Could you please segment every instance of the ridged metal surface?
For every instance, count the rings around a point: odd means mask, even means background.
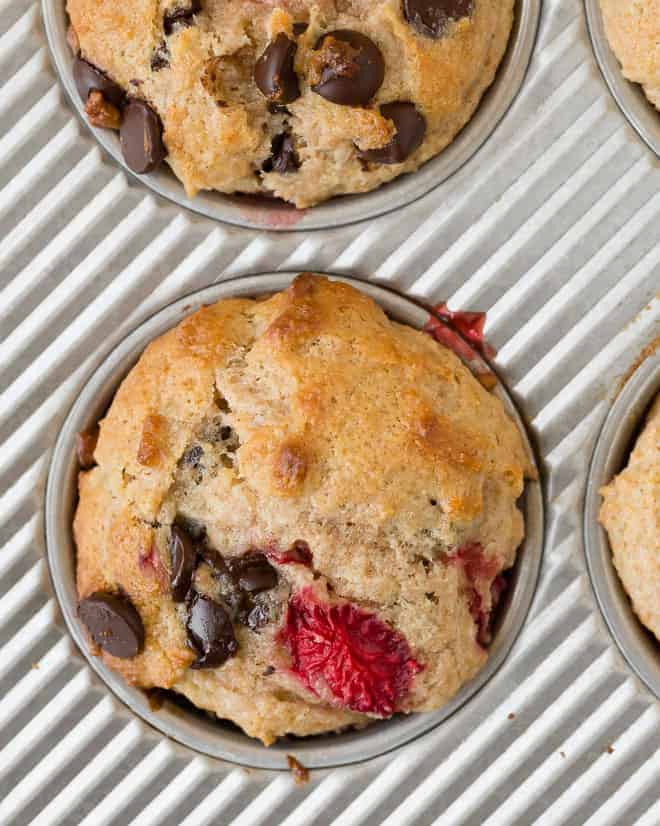
[[[658,329],[660,270],[660,164],[631,130],[607,93],[593,60],[580,5],[571,0],[546,0],[537,51],[523,91],[494,137],[458,175],[416,204],[379,220],[339,230],[274,236],[217,225],[170,207],[128,180],[101,153],[68,110],[48,61],[36,3],[0,0],[0,328],[0,522],[0,822],[22,824],[162,824],[255,826],[259,824],[413,824],[651,826],[659,825],[660,708],[622,659],[597,610],[586,571],[581,536],[581,503],[588,457],[618,379]],[[308,786],[295,787],[289,775],[228,770],[161,739],[112,700],[79,658],[62,627],[43,563],[41,500],[48,453],[59,424],[89,369],[135,324],[166,302],[207,283],[243,272],[310,267],[376,278],[432,300],[449,299],[452,306],[488,310],[488,339],[500,350],[496,364],[531,426],[546,472],[548,529],[542,578],[527,625],[502,670],[469,705],[458,726],[454,717],[411,746],[367,764],[314,776]]]

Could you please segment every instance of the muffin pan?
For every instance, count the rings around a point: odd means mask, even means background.
[[[193,198],[186,197],[183,187],[166,166],[146,176],[137,176],[146,186],[175,203],[205,216],[240,226],[276,230],[308,230],[340,226],[380,215],[410,203],[447,179],[472,157],[493,132],[515,98],[522,84],[532,54],[541,12],[541,0],[517,0],[514,25],[507,50],[494,82],[485,95],[470,122],[446,149],[414,173],[403,176],[369,193],[341,197],[305,210],[298,210],[286,204],[252,196],[227,196],[217,193],[201,192]],[[42,11],[52,59],[71,103],[80,117],[89,126],[72,76],[72,53],[66,41],[67,19],[64,0],[42,0]],[[133,176],[123,160],[117,134],[109,130],[89,127],[102,147]]]
[[[231,280],[193,293],[168,306],[139,326],[105,359],[86,384],[65,421],[53,452],[45,499],[45,524],[48,558],[52,580],[69,632],[98,675],[131,710],[169,737],[207,755],[258,768],[287,769],[286,755],[293,752],[306,768],[324,768],[362,761],[397,747],[429,731],[459,709],[487,682],[504,660],[519,633],[532,600],[541,561],[543,538],[543,507],[540,481],[528,481],[521,502],[526,524],[526,538],[518,553],[518,559],[509,577],[509,586],[502,608],[498,610],[490,656],[481,672],[438,712],[395,716],[392,720],[375,722],[362,731],[299,739],[285,738],[267,749],[230,726],[167,699],[161,709],[153,710],[145,693],[126,684],[122,678],[89,653],[89,647],[76,614],[75,554],[70,527],[76,502],[78,468],[75,447],[76,434],[94,424],[105,411],[118,386],[149,342],[199,307],[229,296],[251,296],[279,291],[287,286],[296,273],[273,273]],[[404,296],[368,283],[342,278],[375,299],[393,318],[421,329],[428,319],[429,311]],[[519,428],[533,464],[533,453],[520,417],[500,382],[495,390]],[[480,370],[488,371],[487,365],[478,358]]]
[[[514,105],[473,161],[415,203],[367,223],[308,233],[250,233],[197,216],[128,179],[71,111],[50,62],[39,7],[28,0],[14,0],[0,18],[0,55],[4,81],[0,113],[0,283],[3,287],[0,414],[0,646],[0,749],[0,822],[11,824],[198,826],[204,824],[313,826],[406,826],[440,820],[463,826],[658,825],[660,816],[656,777],[660,721],[657,698],[624,659],[601,617],[583,554],[583,500],[592,447],[616,386],[643,347],[659,333],[660,305],[657,294],[660,169],[656,155],[632,132],[601,80],[584,20],[584,6],[571,0],[544,3],[538,41],[525,83]],[[297,786],[287,772],[246,769],[198,754],[164,736],[117,700],[72,643],[47,577],[42,513],[46,467],[60,425],[90,374],[125,336],[158,308],[217,279],[277,268],[350,271],[451,308],[487,311],[486,337],[499,351],[495,364],[529,427],[544,474],[546,541],[536,596],[516,642],[495,675],[460,710],[413,742],[363,764],[311,772],[310,783]]]
[[[633,669],[660,700],[660,644],[651,632],[642,625],[634,612],[613,564],[606,531],[598,522],[598,513],[602,500],[598,490],[624,468],[652,400],[660,391],[660,349],[656,349],[636,369],[612,404],[597,441],[588,475],[584,513],[584,540],[591,581],[604,618],[621,651]]]
[[[631,125],[654,153],[660,158],[660,114],[645,96],[640,86],[627,80],[622,73],[620,63],[610,47],[606,35],[600,8],[600,0],[585,0],[585,8],[588,27],[594,53],[604,79],[617,104]]]

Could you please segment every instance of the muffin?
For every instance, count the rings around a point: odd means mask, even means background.
[[[342,283],[304,273],[285,291],[263,300],[227,299],[199,310],[149,345],[120,387],[96,434],[85,434],[80,443],[79,502],[74,522],[80,616],[94,652],[134,686],[167,688],[268,744],[284,734],[306,735],[359,727],[399,712],[428,711],[444,705],[487,662],[492,616],[525,531],[516,502],[532,469],[519,432],[498,398],[487,391],[455,354],[425,333],[391,321],[369,297]]]
[[[656,108],[660,109],[660,0],[600,0],[601,9],[607,38],[614,53],[621,64],[623,75],[629,80],[641,85],[648,99]]]
[[[364,192],[418,167],[449,144],[472,115],[504,54],[512,25],[514,0],[278,0],[135,0],[121,5],[112,0],[68,0],[71,45],[75,53],[73,74],[91,124],[118,130],[127,166],[139,173],[150,172],[165,158],[192,198],[201,189],[275,196],[304,208],[339,194]]]
[[[626,467],[606,486],[600,490],[603,500],[598,519],[605,528],[609,538],[614,564],[624,588],[631,600],[633,608],[642,623],[660,640],[660,394],[655,399]]]

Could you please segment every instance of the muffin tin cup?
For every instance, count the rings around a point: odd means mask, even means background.
[[[96,422],[103,415],[121,382],[150,341],[172,327],[197,308],[226,297],[251,297],[281,290],[289,285],[296,273],[278,273],[239,278],[214,285],[177,300],[141,324],[112,351],[89,378],[67,416],[56,442],[50,465],[45,501],[45,528],[48,563],[53,584],[66,624],[75,642],[101,680],[139,717],[167,736],[201,753],[235,763],[262,769],[287,769],[286,754],[294,753],[307,768],[327,768],[366,760],[401,746],[428,732],[458,710],[493,677],[509,652],[525,620],[534,593],[542,557],[544,519],[541,483],[528,480],[521,503],[526,523],[526,537],[510,576],[510,586],[497,617],[489,658],[483,669],[447,704],[436,712],[399,715],[387,721],[377,721],[363,730],[306,738],[284,738],[268,749],[235,729],[202,713],[187,710],[168,699],[158,711],[152,708],[144,692],[128,685],[99,658],[92,656],[76,613],[75,553],[71,525],[77,501],[76,434]],[[353,285],[377,301],[392,318],[420,329],[429,318],[429,311],[406,297],[366,282],[340,277],[336,279]],[[516,423],[533,462],[533,454],[525,428],[507,392],[498,381],[495,391]],[[483,361],[480,368],[489,369]]]
[[[610,47],[606,35],[600,7],[600,0],[585,0],[585,8],[588,30],[597,62],[606,84],[619,107],[631,125],[654,153],[660,158],[660,114],[645,96],[640,85],[627,80],[623,75],[620,63]]]
[[[660,390],[660,349],[656,349],[634,372],[616,398],[606,418],[596,444],[588,476],[585,498],[584,517],[584,537],[587,562],[593,588],[603,616],[616,643],[631,667],[652,692],[660,699],[660,644],[638,619],[614,566],[606,530],[598,523],[598,514],[602,500],[599,490],[627,465],[629,454],[652,400]]]
[[[448,147],[413,173],[407,174],[368,193],[338,197],[314,207],[300,210],[281,202],[272,202],[261,196],[232,196],[209,192],[201,192],[193,198],[186,197],[183,186],[165,164],[158,170],[146,176],[135,175],[124,163],[117,133],[110,130],[94,128],[89,125],[72,77],[72,53],[66,41],[68,21],[65,9],[65,0],[42,0],[42,14],[53,63],[75,111],[90,129],[101,146],[132,175],[158,194],[179,205],[205,216],[239,226],[277,231],[296,230],[311,230],[343,226],[381,215],[411,203],[447,179],[465,164],[489,137],[514,100],[522,84],[533,52],[541,11],[541,0],[517,0],[514,25],[506,53],[493,84],[484,96],[471,120]]]

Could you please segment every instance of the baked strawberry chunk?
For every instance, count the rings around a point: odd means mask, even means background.
[[[484,327],[486,319],[486,314],[481,312],[450,311],[445,303],[441,303],[433,307],[433,314],[428,320],[424,329],[431,334],[439,341],[454,350],[457,354],[470,359],[470,349],[465,347],[465,343],[450,334],[454,330],[478,352],[487,358],[493,358],[496,354],[495,350],[484,340]]]
[[[453,553],[442,557],[445,564],[452,564],[462,569],[469,584],[465,589],[468,606],[476,627],[476,638],[478,643],[485,648],[492,640],[492,615],[507,585],[506,579],[500,574],[500,562],[495,558],[489,558],[484,554],[482,545],[475,542],[466,542]],[[484,598],[490,592],[489,606]]]
[[[293,671],[309,690],[320,696],[330,695],[339,704],[352,710],[386,717],[394,713],[409,690],[414,676],[424,668],[416,661],[405,638],[373,614],[367,612],[348,602],[333,604],[319,601],[309,587],[291,597],[280,639],[290,651]]]

